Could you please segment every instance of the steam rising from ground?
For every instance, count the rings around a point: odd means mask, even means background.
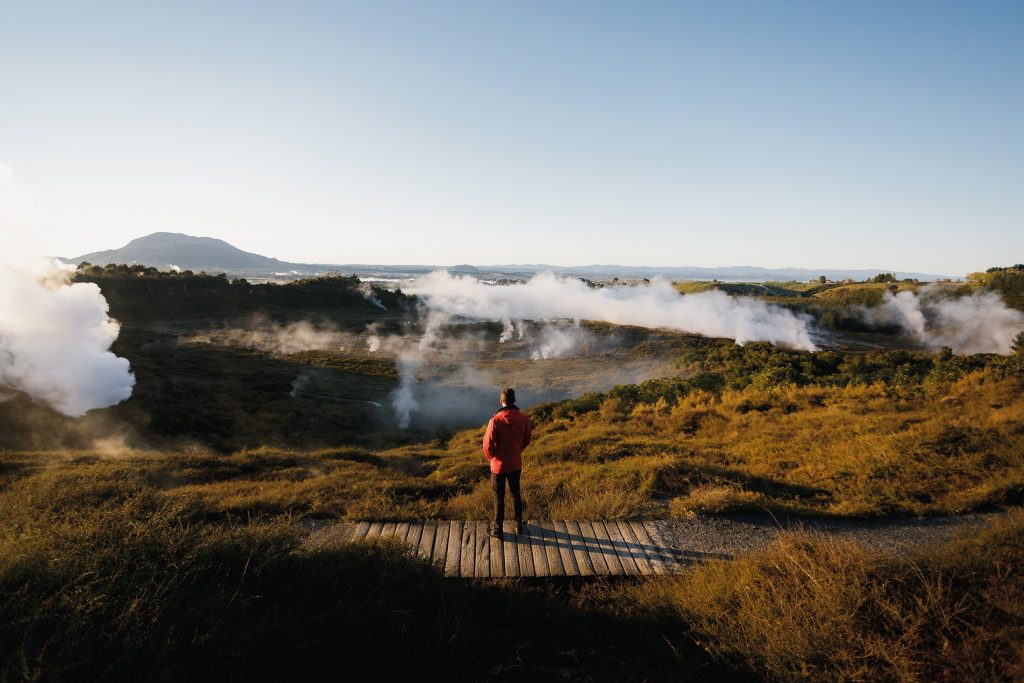
[[[68,416],[81,416],[88,410],[110,406],[130,397],[135,380],[127,360],[116,356],[108,350],[119,334],[119,325],[108,317],[108,305],[98,286],[91,283],[69,283],[69,273],[54,264],[44,267],[29,268],[0,265],[0,386],[20,391]]]
[[[596,331],[569,321],[510,321],[502,325],[492,322],[469,322],[437,310],[421,308],[419,321],[400,333],[382,334],[371,326],[366,339],[367,352],[394,357],[400,383],[389,397],[394,419],[399,428],[459,428],[487,420],[496,407],[499,388],[514,385],[525,405],[562,399],[590,391],[600,391],[614,386],[672,374],[676,369],[669,364],[670,352],[638,356],[630,350],[636,341],[629,342],[619,330]]]
[[[943,296],[939,291],[924,287],[919,294],[907,290],[894,294],[886,292],[882,306],[877,309],[865,309],[863,315],[869,323],[896,324],[932,350],[947,346],[957,353],[987,353],[1010,354],[1015,336],[1024,330],[1024,313],[1008,307],[997,292],[977,292],[968,296],[956,297]]]
[[[368,336],[368,350],[394,353],[401,383],[390,398],[400,429],[409,427],[415,414],[422,421],[424,412],[440,407],[443,413],[471,412],[490,409],[500,386],[509,382],[522,386],[516,377],[496,376],[493,368],[486,369],[478,363],[483,347],[495,340],[458,332],[459,323],[467,319],[503,323],[497,341],[536,361],[570,358],[599,347],[597,336],[578,324],[583,320],[689,332],[735,339],[739,343],[762,340],[802,349],[814,349],[805,319],[757,300],[733,298],[719,291],[682,297],[669,283],[659,280],[648,286],[593,288],[581,281],[542,273],[524,284],[490,285],[468,276],[458,278],[442,270],[420,278],[407,288],[422,300],[422,335]],[[610,367],[604,377],[604,387],[648,377],[635,367]],[[457,409],[450,403],[456,395],[472,396],[473,405]],[[556,388],[544,387],[535,398]],[[475,389],[476,394],[466,394],[466,388]]]
[[[353,342],[353,337],[339,331],[335,326],[328,324],[319,325],[303,320],[281,324],[275,323],[264,316],[254,316],[246,325],[205,331],[189,337],[188,341],[198,343],[212,343],[227,346],[234,346],[280,354],[289,354],[312,350],[346,350]]]
[[[580,280],[562,278],[549,274],[540,274],[523,284],[487,285],[469,276],[453,276],[443,270],[423,276],[408,287],[409,291],[422,297],[430,308],[454,315],[483,320],[505,321],[507,325],[519,320],[592,320],[616,324],[675,330],[715,337],[728,337],[741,344],[754,341],[766,341],[797,349],[812,350],[816,348],[808,328],[808,319],[753,298],[732,297],[720,290],[682,296],[665,280],[657,280],[643,286],[592,288]]]

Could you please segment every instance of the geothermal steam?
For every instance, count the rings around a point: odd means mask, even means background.
[[[539,274],[524,284],[492,286],[468,276],[455,277],[441,270],[420,278],[407,289],[423,298],[429,307],[449,314],[484,320],[505,321],[507,329],[516,320],[589,320],[651,328],[660,328],[734,339],[738,343],[765,341],[797,349],[814,350],[807,319],[781,308],[751,298],[731,297],[720,290],[682,296],[666,281],[656,279],[650,285],[592,288],[580,280],[563,278],[548,274]]]
[[[130,397],[135,380],[127,360],[114,355],[108,349],[118,336],[119,325],[108,317],[108,305],[98,286],[91,283],[69,283],[67,272],[53,265],[48,272],[26,270],[0,265],[0,385],[28,393],[32,398],[70,416],[80,416],[89,410],[113,405]]]
[[[335,326],[326,323],[318,325],[304,320],[281,324],[275,323],[265,316],[255,315],[243,326],[209,330],[181,339],[194,343],[208,343],[246,348],[286,355],[311,350],[344,350],[353,342],[353,338],[340,332]]]
[[[526,346],[531,360],[544,360],[574,356],[595,345],[595,335],[577,324],[582,320],[602,321],[614,324],[673,330],[734,339],[739,343],[763,340],[793,348],[814,350],[806,318],[752,298],[735,298],[719,291],[682,296],[667,282],[657,280],[650,285],[594,288],[579,280],[540,274],[523,284],[490,285],[470,277],[457,277],[441,270],[416,280],[408,289],[420,297],[426,314],[425,329],[418,341],[404,337],[381,338],[374,335],[367,340],[371,352],[386,348],[396,354],[400,385],[391,396],[399,426],[406,429],[424,404],[422,383],[416,378],[430,367],[425,357],[440,355],[453,359],[463,374],[472,376],[466,386],[496,386],[497,378],[476,376],[480,372],[472,366],[473,346],[482,340],[451,335],[452,317],[504,323],[499,342],[517,341]]]
[[[894,323],[915,337],[925,346],[934,349],[947,346],[957,353],[990,353],[1007,354],[1011,352],[1013,340],[1024,328],[1024,313],[1008,307],[997,292],[988,292],[959,297],[943,296],[938,290],[923,288],[920,295],[907,291],[894,294],[886,292],[882,307],[876,310],[868,309],[863,312],[869,322]]]

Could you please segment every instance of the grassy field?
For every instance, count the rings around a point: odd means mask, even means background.
[[[273,680],[335,677],[367,667],[383,676],[437,671],[457,680],[763,680],[1013,680],[1021,677],[1024,582],[1018,568],[1024,559],[1024,516],[1018,511],[975,538],[907,560],[896,560],[813,535],[787,534],[762,554],[701,568],[681,577],[562,583],[495,582],[490,584],[449,580],[393,545],[348,545],[311,549],[303,543],[306,531],[287,513],[229,520],[206,498],[158,485],[185,473],[152,469],[139,475],[137,463],[81,463],[54,468],[26,458],[21,467],[35,467],[32,476],[12,476],[7,465],[0,501],[0,680]],[[213,462],[191,461],[192,477],[218,476]]]
[[[754,359],[757,349],[749,347],[731,360],[716,359],[713,364],[725,374],[699,373],[688,379],[653,381],[534,408],[535,438],[526,455],[527,514],[537,518],[588,519],[654,518],[709,513],[763,511],[855,517],[940,514],[979,510],[1024,501],[1024,383],[1016,359],[967,361],[908,354],[900,366],[890,357],[828,368],[829,358],[767,350],[768,358]],[[236,520],[262,514],[353,519],[482,519],[489,507],[487,473],[480,450],[481,427],[427,442],[380,449],[353,445],[313,451],[262,447],[224,455],[194,448],[169,452],[108,448],[104,451],[12,451],[0,456],[0,480],[9,483],[37,477],[66,478],[68,482],[133,482],[173,497],[201,501],[204,508]],[[767,374],[747,374],[744,363],[755,363]],[[809,363],[804,375],[784,362]]]

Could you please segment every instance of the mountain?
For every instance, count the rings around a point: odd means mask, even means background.
[[[62,260],[76,264],[85,261],[97,265],[105,265],[110,263],[139,264],[165,269],[175,267],[185,270],[213,272],[238,272],[291,270],[293,265],[276,259],[241,250],[222,240],[208,237],[196,237],[178,233],[157,232],[134,240],[119,249],[100,251]]]

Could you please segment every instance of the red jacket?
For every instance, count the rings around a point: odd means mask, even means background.
[[[529,418],[513,405],[501,409],[489,422],[483,440],[483,451],[489,462],[491,472],[495,474],[514,472],[522,468],[521,452],[530,444],[532,428]]]

